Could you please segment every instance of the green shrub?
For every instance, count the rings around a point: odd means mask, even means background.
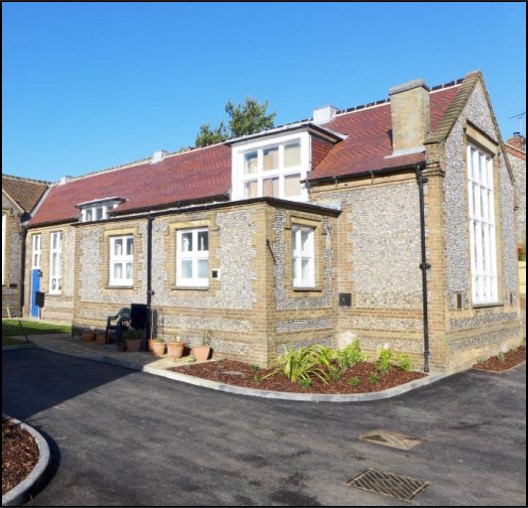
[[[259,384],[262,380],[262,378],[256,374],[253,379],[254,383]]]
[[[358,376],[355,376],[347,380],[347,384],[354,386],[359,386],[360,384],[360,380]]]
[[[133,328],[129,328],[124,332],[124,336],[125,340],[132,340],[143,339],[145,335],[144,331]]]
[[[302,379],[310,380],[314,376],[319,378],[324,384],[328,384],[328,374],[322,364],[325,360],[328,348],[318,345],[312,345],[295,350],[293,346],[282,355],[276,359],[277,368],[266,375],[263,379],[277,374],[282,372],[291,382],[298,382]],[[320,351],[325,350],[323,353]]]
[[[256,372],[256,371],[260,370],[260,366],[257,364],[251,364],[251,366],[252,370]]]
[[[379,354],[378,359],[376,363],[377,370],[382,374],[386,373],[390,370],[392,361],[392,353],[390,349],[382,349]]]
[[[340,370],[344,371],[349,368],[352,367],[358,363],[366,360],[366,356],[361,350],[359,342],[359,339],[355,339],[353,342],[337,352],[337,360]]]
[[[378,383],[380,378],[378,374],[376,373],[374,373],[368,376],[368,381],[373,384],[374,384]]]
[[[303,388],[309,388],[311,384],[311,379],[307,378],[301,378],[300,380],[299,378],[298,384]]]
[[[399,354],[396,358],[396,363],[398,367],[402,370],[406,372],[408,372],[412,371],[413,367],[412,361],[410,357],[406,355],[402,354]]]

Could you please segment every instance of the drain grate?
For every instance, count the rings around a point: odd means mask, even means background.
[[[410,478],[369,468],[365,471],[359,474],[347,483],[348,486],[393,497],[405,501],[409,501],[425,490],[430,482]]]
[[[384,430],[377,430],[359,437],[361,440],[395,448],[404,450],[408,450],[421,443],[420,439]]]

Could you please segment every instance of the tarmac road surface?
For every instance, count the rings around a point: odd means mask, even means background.
[[[197,387],[116,366],[34,349],[2,352],[2,411],[37,428],[48,440],[56,472],[44,489],[28,505],[42,506],[271,505],[409,506],[402,500],[349,487],[345,483],[368,467],[429,482],[428,487],[411,501],[413,505],[434,506],[526,506],[526,365],[502,374],[468,371],[389,400],[355,403],[321,403],[284,401],[240,396]],[[408,451],[361,441],[360,435],[382,429],[415,437],[423,441]]]

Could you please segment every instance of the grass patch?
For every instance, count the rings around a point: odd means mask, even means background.
[[[60,333],[67,333],[71,334],[71,326],[69,325],[48,323],[37,321],[21,320],[23,330],[20,326],[18,319],[2,319],[2,345],[8,345],[25,343],[25,338],[21,341],[13,341],[12,336],[24,336],[24,331],[27,336],[36,335]]]
[[[26,342],[25,338],[23,339],[16,339],[8,337],[2,337],[2,345],[21,345],[29,343],[27,342]]]

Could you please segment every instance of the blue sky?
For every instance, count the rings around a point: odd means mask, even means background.
[[[276,125],[311,117],[313,108],[330,104],[342,109],[385,98],[390,87],[420,77],[432,86],[456,79],[477,68],[483,72],[504,139],[520,128],[519,120],[509,118],[526,110],[526,3],[176,3],[2,3],[2,11],[2,171],[7,174],[54,181],[65,175],[75,176],[148,157],[157,149],[176,150],[194,143],[200,124],[209,122],[213,126],[226,116],[223,108],[228,99],[241,103],[247,96],[269,101],[269,110],[277,112]]]

